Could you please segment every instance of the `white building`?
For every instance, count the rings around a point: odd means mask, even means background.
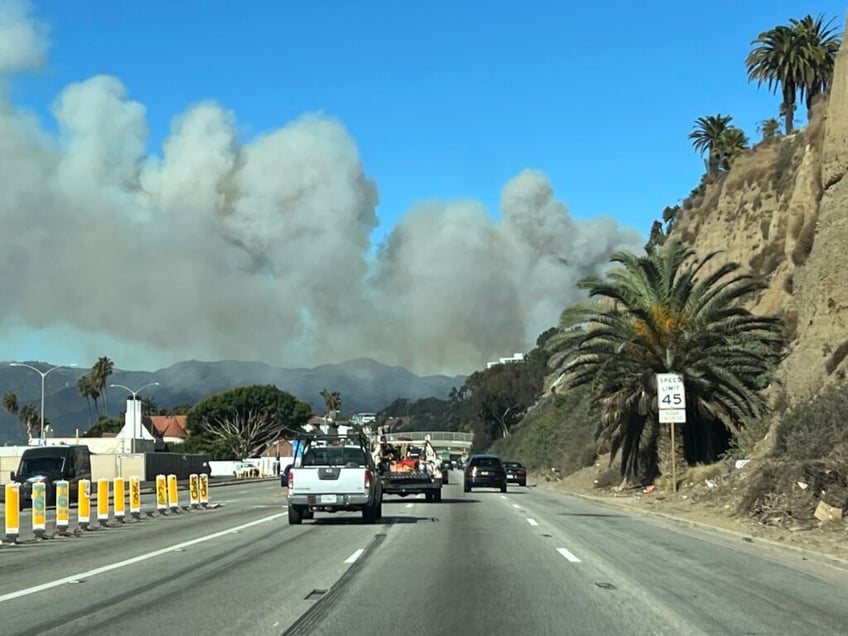
[[[501,357],[498,361],[488,362],[487,365],[487,369],[491,368],[499,364],[506,364],[523,362],[526,356],[522,353],[515,353],[510,357]]]

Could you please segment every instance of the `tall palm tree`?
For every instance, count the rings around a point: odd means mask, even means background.
[[[693,148],[701,155],[707,154],[706,164],[708,173],[712,174],[718,172],[720,165],[720,159],[718,149],[722,135],[726,134],[733,116],[717,114],[718,115],[703,116],[698,118],[692,131],[687,137],[692,140]]]
[[[804,85],[808,115],[813,98],[828,91],[832,83],[833,74],[836,56],[841,45],[841,37],[832,26],[834,19],[829,20],[826,24],[822,15],[814,18],[809,14],[800,20],[791,20],[792,26],[801,41],[801,46],[809,62],[809,72]]]
[[[115,363],[106,356],[101,356],[97,361],[91,370],[92,378],[95,387],[99,393],[103,395],[104,405],[104,415],[108,415],[108,384],[109,378],[113,372]]]
[[[89,375],[84,373],[77,381],[77,389],[79,394],[86,399],[88,411],[89,421],[91,421],[91,400],[94,393],[93,384]]]
[[[800,20],[792,19],[789,25],[780,25],[763,32],[751,43],[754,47],[747,56],[746,61],[749,82],[756,80],[758,86],[766,83],[770,91],[780,90],[782,96],[781,113],[785,121],[786,134],[792,134],[797,97],[799,93],[809,109],[812,98],[828,90],[832,82],[835,57],[842,39],[831,27],[832,20],[825,24],[822,17],[816,18],[808,15]]]
[[[17,415],[19,410],[19,405],[17,395],[13,392],[9,391],[4,394],[2,404],[4,409],[6,409],[9,413],[13,415]]]
[[[741,272],[739,263],[716,264],[717,251],[697,260],[693,251],[677,241],[639,257],[629,252],[617,252],[609,260],[620,265],[604,278],[590,277],[580,283],[598,302],[564,312],[560,333],[549,342],[555,353],[550,362],[572,388],[589,384],[600,413],[599,434],[610,442],[614,459],[620,452],[622,476],[632,481],[655,477],[658,462],[662,472],[670,456],[658,457],[659,441],[670,437],[659,423],[655,378],[657,373],[682,373],[686,388],[687,423],[678,429],[678,448],[685,448],[687,461],[712,461],[724,450],[729,434],[737,432],[747,419],[759,416],[764,405],[760,391],[768,385],[769,375],[782,354],[782,321],[775,316],[757,317],[740,305],[750,294],[767,287],[762,280]]]
[[[26,429],[28,439],[32,439],[32,430],[40,422],[40,415],[38,409],[32,404],[26,404],[19,408],[18,414],[21,422],[22,422]]]

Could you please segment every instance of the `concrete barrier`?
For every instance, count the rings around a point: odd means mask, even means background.
[[[20,521],[20,484],[16,482],[12,482],[5,485],[5,541],[12,543],[16,542],[20,533],[19,523]]]
[[[88,530],[90,522],[90,509],[91,505],[90,494],[90,481],[86,479],[81,479],[78,484],[78,507],[77,512],[79,529]]]

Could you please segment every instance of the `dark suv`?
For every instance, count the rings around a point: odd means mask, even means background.
[[[500,488],[501,492],[507,492],[507,482],[506,471],[498,455],[490,454],[471,455],[464,472],[464,492],[469,492],[474,488],[481,487]]]

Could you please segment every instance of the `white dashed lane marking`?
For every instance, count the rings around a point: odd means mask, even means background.
[[[580,563],[581,561],[580,559],[567,549],[563,547],[559,547],[561,548],[557,548],[557,552],[569,561],[573,563]]]
[[[364,553],[364,549],[358,549],[349,557],[345,560],[345,563],[350,564],[351,564],[358,560],[363,553]]]

